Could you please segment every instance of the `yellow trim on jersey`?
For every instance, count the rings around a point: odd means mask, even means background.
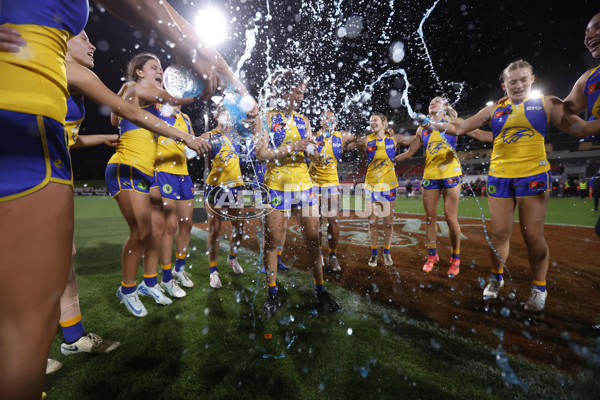
[[[547,159],[544,134],[537,131],[527,118],[525,108],[534,107],[527,104],[530,98],[516,105],[507,100],[496,107],[494,112],[509,105],[512,107],[512,112],[507,115],[507,119],[501,130],[494,139],[489,171],[490,176],[502,178],[520,178],[539,174],[550,170],[550,165]],[[550,119],[543,96],[541,101],[547,124]]]
[[[304,152],[299,151],[295,151],[282,158],[268,161],[264,179],[264,185],[271,189],[279,191],[302,191],[307,190],[313,187],[312,181],[309,174]],[[279,114],[282,118],[285,128],[285,136],[278,147],[287,145],[296,141],[301,140],[301,135],[296,125],[295,118],[303,120],[306,125],[306,121],[303,116],[294,111],[288,119],[282,111],[271,111],[269,114],[269,129],[271,129],[273,119]]]
[[[338,163],[333,151],[333,136],[337,137],[341,139],[341,133],[335,130],[329,138],[326,138],[323,132],[323,146],[318,161],[312,161],[309,168],[309,175],[315,186],[324,187],[339,185],[338,167]]]
[[[154,166],[156,171],[165,172],[176,175],[189,175],[187,163],[187,159],[185,155],[185,145],[182,141],[160,135],[159,135],[157,140],[156,157]],[[184,113],[174,111],[175,113],[175,123],[173,126],[178,129],[191,135],[188,128]]]
[[[386,139],[389,139],[393,141],[393,137],[387,134],[379,141],[375,133],[372,133],[367,136],[367,145],[375,139],[377,147],[373,160],[369,163],[365,179],[364,188],[365,189],[375,192],[379,192],[388,191],[398,187],[397,179],[393,162],[390,159],[387,153],[385,145]],[[369,151],[367,147],[367,153]]]
[[[21,47],[19,53],[0,52],[0,109],[36,115],[46,116],[64,124],[67,111],[67,102],[68,95],[65,65],[65,57],[67,50],[67,42],[72,36],[66,31],[50,27],[35,25],[25,25],[5,24],[21,33],[22,38],[27,42],[27,46]]]
[[[460,162],[456,153],[452,147],[442,136],[438,130],[432,130],[429,136],[427,148],[425,150],[425,166],[423,178],[431,180],[445,179],[458,176],[462,176],[462,171]]]

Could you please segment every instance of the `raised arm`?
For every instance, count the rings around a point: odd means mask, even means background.
[[[407,135],[407,136],[400,134],[394,134],[393,138],[396,145],[397,146],[401,145],[404,146],[410,146],[415,139],[415,135]]]
[[[416,135],[410,137],[410,142],[409,149],[405,152],[398,155],[394,158],[394,162],[398,163],[410,159],[422,146],[422,127],[418,127]]]
[[[583,138],[594,135],[600,134],[600,120],[589,121],[587,122],[582,119],[577,115],[569,113],[565,113],[565,106],[561,100],[553,96],[544,96],[545,103],[547,108],[550,112],[550,120],[559,128],[577,137]]]
[[[210,150],[210,145],[206,142],[201,140],[197,140],[187,133],[175,128],[164,121],[126,101],[114,93],[102,83],[98,77],[90,70],[76,63],[66,62],[67,76],[69,88],[79,90],[89,99],[100,105],[106,105],[116,114],[121,117],[126,119],[139,126],[161,135],[182,140],[186,145],[194,150],[205,152]]]
[[[173,105],[174,106],[179,106],[189,104],[193,102],[198,99],[192,97],[184,98],[178,98],[171,96],[165,89],[161,89],[150,83],[146,81],[142,81],[135,84],[135,90],[138,98],[142,99],[148,102]]]
[[[453,135],[462,135],[482,127],[491,121],[492,112],[495,106],[493,105],[484,108],[476,114],[468,119],[454,118],[447,122],[431,122],[425,126],[431,126],[433,129]]]
[[[207,46],[197,35],[190,32],[194,29],[182,18],[177,16],[165,0],[96,0],[110,12],[123,21],[133,26],[147,36],[157,36],[160,43],[177,56],[178,61],[191,68],[204,82],[204,90],[202,94],[202,99],[209,99],[221,84],[219,76],[215,72],[218,66],[222,69],[220,56],[216,58],[208,58],[201,53]]]

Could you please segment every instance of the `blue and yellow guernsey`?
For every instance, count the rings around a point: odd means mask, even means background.
[[[157,143],[156,134],[146,129],[140,127],[124,119],[120,119],[119,123],[120,133],[120,137],[116,151],[107,164],[123,164],[135,167],[144,173],[151,176],[154,175],[154,167]],[[160,104],[155,103],[141,108],[161,119]]]
[[[73,146],[78,139],[80,127],[85,117],[84,96],[80,93],[72,93],[67,100],[67,113],[65,123],[65,133],[67,137],[69,148]]]
[[[587,107],[590,114],[590,120],[600,119],[600,65],[593,69],[586,80],[585,89],[585,94],[587,98]]]
[[[19,31],[22,37],[28,44],[17,53],[0,52],[0,109],[49,117],[63,124],[67,113],[67,101],[68,95],[65,62],[68,40],[82,31],[86,24],[88,15],[88,0],[1,0],[0,5],[0,23]]]
[[[294,151],[283,158],[270,160],[267,164],[264,180],[264,185],[274,190],[283,191],[302,191],[312,188],[312,182],[309,174],[304,152],[300,151]],[[294,111],[289,118],[285,116],[283,112],[277,111],[271,111],[268,116],[270,137],[269,144],[269,148],[276,149],[299,140],[306,138],[308,134],[305,119],[299,114]]]
[[[392,136],[387,134],[381,139],[377,139],[376,134],[373,133],[367,136],[367,142],[366,146],[368,167],[365,182],[365,189],[377,192],[387,191],[398,187],[397,178],[395,173],[394,164],[395,150],[396,146]]]
[[[240,168],[239,157],[230,139],[219,130],[215,129],[209,132],[211,138],[220,138],[220,144],[211,148],[210,156],[212,163],[211,171],[206,180],[206,185],[216,186],[223,185],[229,188],[243,186],[244,184]]]
[[[189,175],[187,161],[184,149],[185,145],[183,141],[159,135],[156,148],[155,171],[165,172],[177,175]],[[161,119],[176,128],[191,135],[192,129],[191,121],[187,115],[172,107],[167,105],[161,105]]]
[[[550,115],[546,112],[543,96],[539,98],[529,98],[518,104],[514,104],[509,100],[504,101],[496,107],[492,116],[493,148],[489,172],[490,176],[502,178],[518,178],[530,176],[545,172],[550,169],[545,150],[545,134]]]
[[[321,187],[325,187],[339,185],[338,168],[338,162],[340,161],[342,153],[342,138],[340,132],[335,131],[329,135],[321,131],[315,138],[317,145],[317,150],[319,154],[319,160],[310,162],[309,173],[313,183]]]
[[[430,129],[422,129],[422,137],[423,146],[425,149],[425,166],[423,178],[431,180],[441,179],[445,179],[462,175],[461,165],[456,153],[457,136],[443,135],[438,130]],[[446,120],[441,120],[440,123],[446,123]]]

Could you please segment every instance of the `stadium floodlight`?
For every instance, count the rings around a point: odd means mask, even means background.
[[[487,103],[486,101],[486,106],[491,106],[493,103],[493,101],[488,101]]]
[[[207,8],[199,11],[195,19],[195,28],[200,37],[210,46],[214,47],[225,40],[226,36],[226,26],[224,17],[216,8]]]
[[[531,90],[529,98],[540,98],[542,95],[541,91],[537,90]]]
[[[393,121],[389,121],[388,125],[392,125],[395,123]]]

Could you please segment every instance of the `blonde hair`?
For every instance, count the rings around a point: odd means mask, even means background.
[[[442,96],[437,96],[434,98],[438,98],[442,100],[442,108],[444,112],[445,116],[447,116],[452,119],[453,118],[457,118],[458,114],[456,110],[451,106],[449,100]]]
[[[500,79],[503,83],[507,79],[510,72],[521,68],[529,68],[532,74],[533,74],[533,68],[531,64],[526,61],[522,59],[520,59],[510,63],[503,71],[500,77]]]

